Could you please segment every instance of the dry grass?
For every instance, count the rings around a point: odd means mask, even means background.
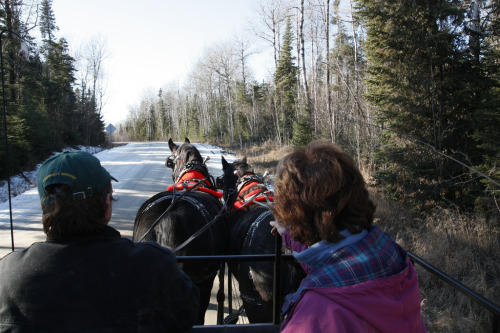
[[[250,163],[254,169],[255,172],[262,175],[266,170],[274,174],[278,161],[290,148],[284,147],[277,147],[271,143],[266,143],[261,146],[257,146],[247,149],[243,149],[229,148],[230,151],[235,152],[238,158],[242,158],[246,156],[248,163]]]
[[[372,196],[377,204],[377,224],[394,237],[397,242],[407,249],[480,295],[498,304],[500,297],[500,230],[498,222],[490,222],[476,216],[468,216],[449,210],[437,209],[426,214],[416,214],[396,203],[386,200],[378,191],[372,191]],[[422,306],[430,332],[491,332],[492,325],[490,313],[450,286],[416,265],[419,276],[420,289],[423,302]]]
[[[439,209],[424,214],[412,211],[398,203],[386,199],[378,189],[370,188],[370,193],[377,206],[375,223],[387,232],[402,246],[469,288],[498,305],[500,298],[500,221],[490,221],[474,216],[466,216],[454,211]],[[416,264],[421,292],[423,313],[429,332],[490,332],[492,327],[492,318],[490,313],[470,299]],[[274,173],[277,162],[286,152],[288,148],[278,148],[270,144],[243,150],[230,149],[240,158],[245,156],[258,174],[263,174],[266,169]]]

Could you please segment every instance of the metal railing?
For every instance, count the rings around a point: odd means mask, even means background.
[[[279,332],[280,324],[280,304],[276,301],[280,299],[278,284],[280,280],[280,265],[282,260],[295,260],[292,255],[281,253],[281,238],[279,235],[276,239],[276,254],[252,255],[231,255],[209,256],[181,256],[177,257],[177,262],[198,261],[215,261],[224,263],[238,261],[238,262],[253,261],[274,261],[274,273],[273,300],[274,304],[273,323],[259,324],[222,325],[222,321],[224,305],[217,307],[217,325],[194,326],[191,332],[209,332],[213,333],[248,332]],[[463,294],[491,313],[492,317],[492,333],[500,333],[500,307],[444,273],[429,263],[412,253],[408,252],[411,261],[419,265]],[[220,286],[219,288],[223,290],[224,286]]]
[[[273,298],[273,323],[251,324],[227,325],[223,325],[224,297],[217,296],[217,325],[194,326],[189,332],[208,332],[212,333],[241,332],[257,332],[270,333],[279,332],[280,326],[280,304],[278,300],[280,299],[280,291],[279,284],[281,272],[280,268],[282,260],[295,260],[292,255],[286,255],[281,253],[282,245],[282,239],[280,235],[276,235],[275,246],[275,254],[249,255],[230,255],[208,256],[177,256],[177,262],[200,261],[213,261],[222,262],[221,271],[227,262],[264,261],[274,261]],[[224,285],[219,286],[219,293],[223,293]],[[231,299],[232,295],[229,295],[229,304],[231,304]],[[228,280],[232,278],[229,271],[228,276]],[[228,286],[232,285],[229,281]]]
[[[463,294],[490,312],[492,315],[492,328],[491,332],[496,333],[500,333],[500,307],[489,300],[473,291],[466,286],[447,275],[429,263],[412,253],[408,252],[410,259],[413,263],[416,263],[434,275],[462,293]]]

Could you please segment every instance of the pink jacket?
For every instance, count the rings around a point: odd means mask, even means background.
[[[331,333],[338,332],[427,332],[420,313],[420,299],[417,275],[411,262],[407,259],[407,268],[397,275],[373,280],[349,286],[317,288],[304,291],[285,319],[281,327],[281,332],[327,332]]]
[[[282,235],[282,245],[289,249],[289,250],[300,253],[301,252],[308,248],[308,246],[296,241],[292,240],[290,236],[289,229],[286,229],[284,233]],[[298,261],[301,266],[308,275],[310,271],[310,268],[305,264],[299,261]]]

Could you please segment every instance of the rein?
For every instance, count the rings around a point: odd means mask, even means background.
[[[193,240],[200,235],[207,229],[215,223],[220,217],[225,215],[229,213],[223,213],[226,208],[226,203],[225,201],[223,205],[215,217],[211,221],[201,228],[196,232],[180,245],[171,252],[174,254],[183,248],[187,245]]]
[[[166,189],[173,192],[172,201],[165,211],[158,217],[152,225],[139,240],[140,243],[156,226],[164,215],[171,210],[174,204],[180,199],[188,193],[195,190],[210,194],[220,199],[224,195],[214,189],[212,176],[212,182],[206,166],[204,163],[196,162],[190,162],[185,164],[181,172],[175,185],[171,185]],[[179,251],[214,224],[220,217],[228,214],[229,213],[222,214],[226,210],[227,202],[225,202],[215,217],[192,235],[179,246],[172,250],[173,255]],[[141,215],[159,201],[159,199],[146,207],[141,213]],[[183,191],[178,197],[177,195],[178,191]],[[206,177],[203,172],[207,173]],[[184,164],[182,160],[178,159]]]
[[[163,216],[168,212],[170,211],[174,204],[179,199],[180,199],[188,193],[196,188],[196,185],[195,185],[183,192],[177,197],[176,196],[177,193],[178,192],[174,191],[172,200],[171,204],[167,208],[155,221],[151,226],[143,235],[137,242],[141,242],[156,226],[160,221]],[[155,204],[158,202],[156,201],[149,205],[141,212],[140,216],[149,209]]]
[[[197,237],[203,233],[207,229],[213,225],[219,218],[230,213],[223,213],[226,209],[227,203],[225,201],[223,205],[215,217],[192,235],[185,241],[179,246],[172,250],[173,255],[174,254],[186,246]],[[174,190],[172,201],[168,208],[158,217],[152,225],[138,241],[141,242],[149,232],[154,229],[161,219],[166,213],[170,211],[174,204],[176,202],[188,193],[197,187],[197,185],[193,185],[176,197],[177,192]],[[157,200],[146,207],[141,214],[141,215],[155,204],[161,200]],[[200,182],[198,185],[202,183]]]

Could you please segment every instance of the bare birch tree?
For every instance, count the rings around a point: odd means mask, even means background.
[[[230,142],[231,144],[234,140],[235,125],[233,96],[235,77],[238,70],[238,63],[235,50],[229,43],[220,43],[212,48],[207,50],[205,54],[205,60],[206,58],[205,66],[214,72],[218,76],[220,85],[226,104],[226,110],[228,117],[228,125],[230,137]]]
[[[289,7],[286,5],[284,0],[272,0],[261,4],[258,10],[258,13],[264,26],[264,29],[258,30],[255,31],[257,35],[272,46],[273,50],[275,69],[278,64],[278,57],[280,50],[281,30],[284,25],[289,14]]]
[[[310,94],[307,76],[306,65],[305,46],[304,29],[305,11],[304,0],[300,0],[299,12],[298,29],[298,37],[299,45],[298,49],[300,65],[300,70],[302,79],[303,91],[304,91],[309,112],[309,118],[311,121],[311,113],[313,108],[311,99]]]
[[[92,37],[84,47],[82,51],[82,60],[83,58],[85,68],[83,74],[86,85],[92,95],[92,99],[97,113],[100,114],[105,104],[105,97],[107,85],[106,76],[104,65],[105,60],[109,58],[110,54],[107,48],[105,38],[100,35]]]

